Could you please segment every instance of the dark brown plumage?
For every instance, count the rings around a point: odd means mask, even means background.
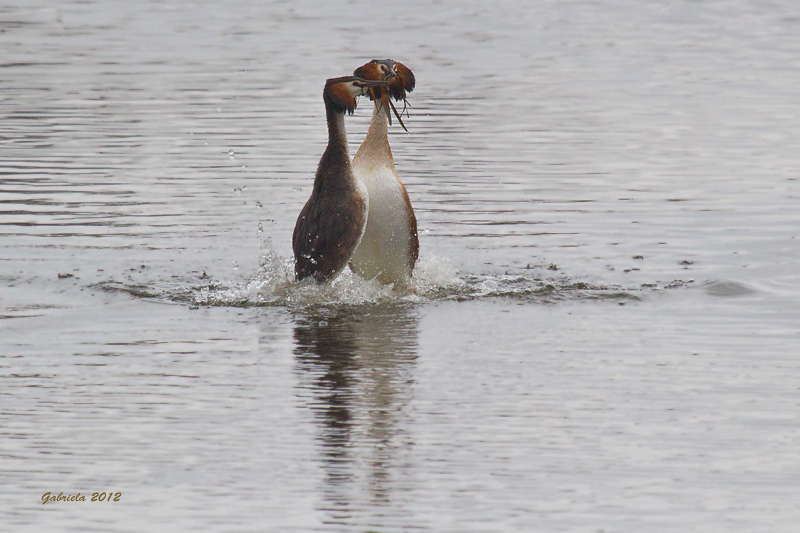
[[[397,101],[406,99],[406,93],[409,93],[413,91],[415,87],[415,77],[412,71],[404,65],[396,61],[394,66],[398,81],[390,85],[389,90],[391,96]]]
[[[353,177],[344,125],[344,113],[352,113],[355,107],[356,99],[371,87],[386,85],[381,81],[368,81],[352,76],[327,80],[323,94],[329,133],[329,142],[317,168],[312,194],[297,219],[292,241],[295,258],[295,274],[298,281],[311,276],[320,283],[334,279],[348,263],[363,234],[367,216],[367,199],[364,187]]]
[[[347,264],[363,233],[367,215],[367,198],[356,186],[347,153],[345,160],[338,159],[337,154],[326,151],[319,165],[312,194],[299,215],[293,235],[293,246],[295,254],[295,273],[298,280],[311,276],[319,283],[333,279]]]

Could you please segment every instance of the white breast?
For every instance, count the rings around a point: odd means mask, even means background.
[[[368,279],[377,278],[384,283],[407,282],[411,275],[411,239],[410,220],[405,189],[395,173],[393,165],[389,166],[386,161],[378,161],[368,158],[357,158],[353,163],[354,176],[365,185],[369,199],[367,223],[364,233],[359,245],[351,258],[351,266],[361,276]]]

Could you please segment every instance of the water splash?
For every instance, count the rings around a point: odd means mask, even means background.
[[[205,306],[267,306],[310,307],[326,305],[353,305],[374,304],[395,301],[424,301],[430,299],[440,292],[454,289],[466,285],[449,262],[440,258],[422,259],[418,265],[410,285],[399,287],[383,284],[376,280],[365,280],[347,269],[332,282],[320,285],[309,279],[299,282],[294,281],[293,261],[268,250],[262,256],[258,271],[245,283],[234,283],[229,286],[209,285],[195,290],[193,294],[188,294],[185,288],[165,295],[169,300],[179,300],[191,295],[191,304]]]
[[[460,275],[450,262],[440,257],[422,257],[417,265],[411,282],[404,286],[385,285],[376,280],[365,280],[347,269],[332,282],[320,285],[310,279],[299,282],[295,281],[292,258],[284,258],[270,249],[264,251],[257,271],[247,281],[218,281],[205,274],[177,285],[154,287],[143,284],[128,285],[112,281],[100,283],[97,287],[108,292],[124,292],[135,297],[199,307],[284,307],[292,309],[408,303],[413,304],[450,300],[463,301],[493,298],[509,299],[534,303],[554,303],[567,300],[611,300],[620,303],[641,299],[642,292],[670,288],[670,285],[644,287],[633,289],[575,281],[565,276],[553,277],[543,272],[540,278],[535,273],[492,275]]]

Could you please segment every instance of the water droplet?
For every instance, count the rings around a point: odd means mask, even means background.
[[[260,201],[256,201],[256,207],[258,208],[262,208],[263,206],[263,205]]]
[[[235,261],[231,262],[233,263],[233,268],[234,270],[238,270],[239,267],[237,262]]]
[[[229,150],[228,153],[228,154],[230,157],[230,159],[234,159],[235,152],[233,150]]]
[[[263,233],[263,227],[262,223],[259,223],[258,226],[258,233]]]
[[[221,107],[217,107],[216,109],[217,113],[221,113]]]
[[[498,283],[492,280],[486,280],[479,285],[484,291],[496,291],[499,287]]]

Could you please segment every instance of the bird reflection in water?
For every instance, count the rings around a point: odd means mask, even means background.
[[[417,332],[418,318],[415,310],[402,307],[390,307],[303,314],[295,317],[295,355],[299,377],[298,394],[304,404],[312,411],[319,426],[319,440],[325,476],[325,512],[333,512],[332,521],[347,521],[348,517],[388,503],[394,482],[402,477],[401,459],[412,444],[407,428],[407,406],[412,393],[414,363],[417,352]]]

